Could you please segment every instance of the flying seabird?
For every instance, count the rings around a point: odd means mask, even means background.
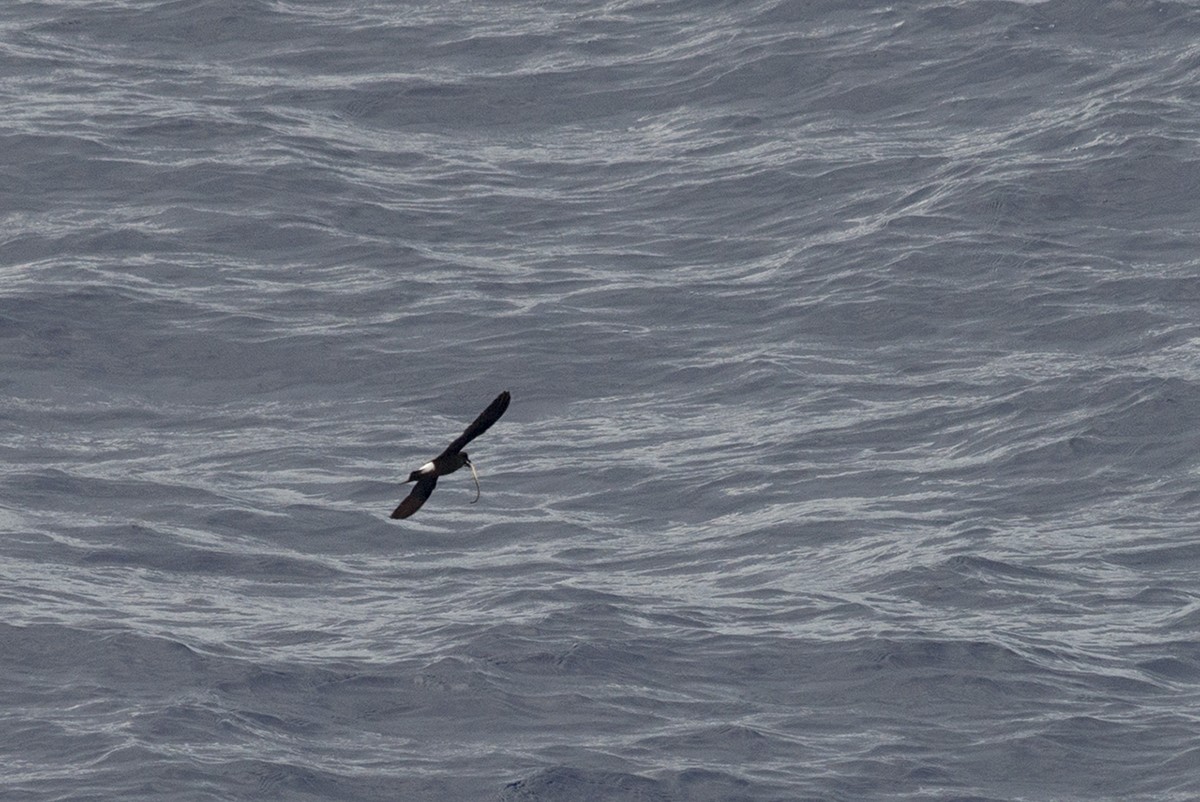
[[[511,400],[510,392],[504,391],[438,456],[411,474],[406,482],[417,482],[410,493],[391,514],[392,519],[407,518],[420,509],[436,487],[438,478],[456,471],[464,465],[470,467],[477,487],[477,496],[471,503],[478,500],[480,494],[477,475],[467,453],[460,450],[472,440],[487,431],[505,412]]]

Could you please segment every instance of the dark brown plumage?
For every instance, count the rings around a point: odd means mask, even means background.
[[[431,495],[439,477],[452,473],[465,465],[473,467],[467,453],[461,450],[472,440],[485,432],[504,414],[511,400],[510,392],[504,391],[436,458],[410,474],[407,482],[416,482],[412,492],[395,508],[390,517],[394,519],[407,518],[417,511]],[[477,496],[478,501],[478,482],[476,478]]]

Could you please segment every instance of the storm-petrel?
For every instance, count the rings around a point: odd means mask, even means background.
[[[465,465],[470,467],[477,486],[477,494],[472,503],[478,500],[480,494],[477,474],[466,452],[461,451],[469,442],[489,429],[505,413],[511,398],[509,391],[504,391],[437,457],[409,475],[407,482],[417,482],[412,491],[391,514],[391,519],[404,519],[418,511],[432,493],[439,477],[452,473]]]

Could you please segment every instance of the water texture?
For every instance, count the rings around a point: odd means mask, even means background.
[[[0,5],[0,799],[9,800],[721,800],[1189,800],[1200,797],[1200,263],[1196,219],[1200,174],[1200,6],[1181,2],[815,2],[333,3],[314,0],[31,0]],[[467,473],[446,477],[418,516],[390,522],[408,472],[435,455],[503,388],[515,399],[503,420],[469,447],[483,482],[479,504]]]

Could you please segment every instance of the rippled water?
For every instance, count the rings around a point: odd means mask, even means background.
[[[1200,491],[1200,261],[1194,217],[1200,177],[1200,10],[1188,3],[575,3],[57,2],[0,7],[0,394],[1,798],[19,800],[147,799],[534,800],[1192,799],[1200,794]],[[503,388],[515,398],[505,417],[469,448],[482,476],[481,502],[465,472],[447,477],[415,518],[388,521],[408,472],[439,452]]]

